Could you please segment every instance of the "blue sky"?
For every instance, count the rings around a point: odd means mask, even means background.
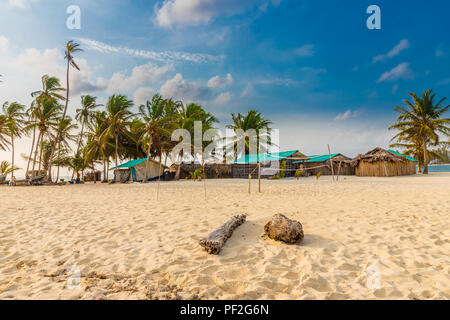
[[[394,105],[400,105],[410,91],[417,92],[433,87],[439,97],[450,95],[450,56],[449,21],[450,3],[443,1],[376,1],[354,0],[341,1],[263,0],[171,0],[159,1],[137,0],[57,0],[0,0],[0,71],[4,82],[0,84],[0,102],[17,100],[27,105],[31,100],[29,93],[40,88],[40,77],[46,73],[64,78],[63,45],[73,38],[86,50],[77,57],[83,72],[73,73],[74,94],[71,99],[70,110],[75,110],[82,94],[95,94],[103,104],[111,93],[124,93],[139,104],[157,92],[169,97],[198,102],[220,117],[222,127],[228,123],[232,112],[244,112],[255,107],[274,122],[274,127],[280,128],[281,149],[300,149],[308,154],[327,153],[326,144],[330,143],[334,151],[354,156],[377,146],[386,147],[392,134],[386,128],[395,120]],[[81,30],[66,29],[66,7],[77,4],[81,9]],[[381,30],[368,30],[366,8],[373,3],[381,8]],[[0,153],[0,158],[9,158],[7,154]]]

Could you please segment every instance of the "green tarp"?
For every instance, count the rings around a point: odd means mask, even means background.
[[[130,161],[118,166],[117,168],[122,169],[132,168],[146,161],[148,159],[146,158],[142,159],[139,159]],[[112,170],[116,169],[116,167],[115,167],[113,168],[109,169]]]
[[[270,161],[277,161],[282,160],[291,156],[297,152],[299,152],[296,150],[294,151],[290,151],[274,153],[260,154],[258,157],[258,154],[249,154],[236,160],[234,163],[237,164],[254,164],[259,162],[259,161],[263,162]]]

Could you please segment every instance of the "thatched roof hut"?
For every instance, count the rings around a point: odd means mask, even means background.
[[[308,156],[309,160],[296,161],[295,163],[297,169],[305,171],[305,175],[309,176],[314,175],[314,176],[320,173],[323,175],[332,175],[333,172],[336,175],[355,175],[355,168],[351,165],[352,159],[344,155],[339,153],[334,154],[318,155],[312,156]],[[331,170],[331,163],[332,163],[334,171]]]
[[[416,174],[416,170],[417,160],[392,150],[385,150],[381,148],[377,148],[363,155],[359,155],[352,160],[352,166],[356,168],[356,176],[376,176],[380,177],[403,176]]]

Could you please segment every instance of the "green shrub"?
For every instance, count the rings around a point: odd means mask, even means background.
[[[297,172],[296,170],[295,176],[297,179],[298,180],[300,179],[304,172],[303,170],[298,170]]]
[[[321,171],[320,173],[319,171],[316,175],[316,179],[319,180],[322,175]]]

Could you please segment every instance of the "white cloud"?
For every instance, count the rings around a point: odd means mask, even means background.
[[[137,106],[144,104],[148,101],[151,100],[155,93],[156,93],[154,89],[149,87],[142,87],[135,91],[133,98],[135,105],[139,105]]]
[[[399,86],[400,85],[396,84],[392,87],[392,93],[395,93],[393,94],[397,93]]]
[[[234,80],[231,74],[229,72],[226,77],[222,78],[218,75],[212,78],[207,82],[207,86],[211,89],[215,89],[222,88],[226,87],[232,84],[233,84]]]
[[[445,85],[450,83],[450,78],[447,78],[443,80],[439,82],[438,81],[438,85]]]
[[[376,81],[379,83],[384,82],[392,82],[401,79],[406,80],[410,80],[414,78],[414,74],[411,70],[409,66],[410,66],[410,64],[405,62],[400,64],[394,68],[382,74],[380,78]]]
[[[128,92],[135,88],[139,86],[146,85],[150,83],[161,79],[169,72],[173,70],[173,65],[168,65],[158,66],[152,63],[148,63],[146,64],[134,67],[130,75],[128,76],[123,72],[114,73],[110,79],[99,78],[97,83],[100,87],[104,87],[108,93]]]
[[[221,94],[213,101],[218,105],[222,105],[226,104],[230,102],[232,98],[232,96],[230,92],[226,92]]]
[[[301,84],[301,82],[293,79],[287,78],[272,78],[268,79],[263,79],[257,80],[254,82],[258,84],[269,85],[285,86],[289,87],[293,86],[297,86]]]
[[[15,7],[23,9],[28,7],[32,4],[30,3],[36,3],[40,1],[38,0],[8,0],[7,6],[12,8]]]
[[[444,45],[444,43],[440,43],[442,44],[439,44],[435,51],[436,58],[437,57],[441,57],[445,56]]]
[[[241,98],[247,97],[254,94],[254,90],[252,85],[250,82],[249,85],[248,83],[242,92],[240,96],[241,96]]]
[[[334,119],[334,121],[342,121],[347,120],[351,118],[355,118],[359,116],[362,112],[362,110],[361,109],[357,110],[353,110],[355,111],[349,109],[343,113],[339,113]]]
[[[373,63],[377,62],[378,61],[383,61],[387,59],[391,58],[400,54],[401,52],[402,51],[407,49],[410,47],[410,43],[408,39],[403,39],[392,49],[391,49],[388,53],[379,55],[374,58]]]
[[[196,26],[208,24],[220,16],[230,16],[242,13],[246,10],[258,5],[259,11],[266,11],[269,3],[275,6],[280,4],[281,0],[262,1],[260,0],[178,0],[165,0],[160,7],[158,4],[155,8],[155,23],[161,27],[170,28],[177,26]]]
[[[306,44],[299,48],[295,49],[295,54],[300,57],[309,57],[314,56],[315,53],[315,49],[314,45],[310,44]]]
[[[181,73],[177,73],[173,78],[166,81],[162,86],[160,90],[160,94],[166,98],[172,98],[178,100],[182,100],[186,102],[193,102],[201,100],[208,92],[210,90],[206,87],[203,87],[199,84],[195,82],[191,82],[184,79]]]
[[[99,41],[83,38],[79,38],[78,41],[90,50],[106,53],[125,54],[140,58],[150,59],[156,61],[170,63],[168,62],[181,61],[196,63],[213,63],[218,62],[224,59],[224,56],[215,56],[207,54],[192,53],[173,51],[160,51],[162,52],[144,50],[127,48],[128,47],[117,47],[109,45]]]
[[[8,49],[9,47],[9,42],[8,38],[7,38],[4,36],[0,35],[0,50],[4,50],[3,51]]]

